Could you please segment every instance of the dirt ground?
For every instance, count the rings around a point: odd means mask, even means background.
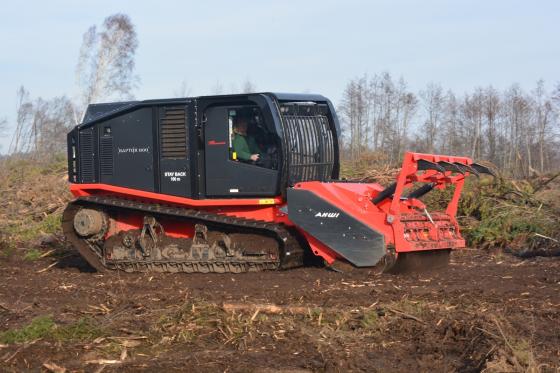
[[[522,260],[505,254],[495,254],[473,249],[453,253],[449,267],[441,271],[419,274],[387,275],[368,269],[339,274],[316,266],[286,271],[232,275],[210,274],[100,274],[90,271],[81,258],[66,249],[44,247],[40,251],[50,255],[34,260],[24,259],[24,248],[0,258],[0,334],[4,336],[21,331],[39,317],[48,317],[53,323],[47,332],[21,342],[0,344],[0,371],[104,372],[143,371],[274,372],[344,372],[348,371],[389,372],[429,371],[446,372],[558,371],[560,364],[560,258],[535,258]],[[227,306],[232,304],[240,310],[231,311]]]

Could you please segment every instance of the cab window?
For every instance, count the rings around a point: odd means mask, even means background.
[[[229,143],[229,150],[230,160],[272,169],[277,169],[277,144],[276,136],[269,132],[263,121],[263,117],[259,108],[255,106],[243,106],[228,109]]]

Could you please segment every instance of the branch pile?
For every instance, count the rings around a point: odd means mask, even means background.
[[[3,207],[0,211],[0,233],[8,237],[13,241],[24,241],[36,238],[41,235],[56,233],[60,226],[60,217],[65,205],[71,198],[67,185],[66,163],[63,159],[44,164],[30,159],[6,159],[0,166],[0,198],[3,202]]]
[[[478,179],[472,177],[467,180],[459,205],[458,218],[464,235],[470,246],[486,248],[499,248],[522,257],[541,256],[553,256],[560,255],[560,186],[556,181],[558,175],[551,175],[528,180],[514,180],[501,177],[494,180],[489,177]],[[442,206],[450,196],[450,191],[431,193],[428,198],[431,205]]]

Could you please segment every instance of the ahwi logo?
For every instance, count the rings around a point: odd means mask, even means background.
[[[317,212],[315,215],[315,217],[326,218],[338,218],[340,214],[341,213],[329,212]]]

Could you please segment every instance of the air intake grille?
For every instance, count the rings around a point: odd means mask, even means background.
[[[283,106],[283,117],[285,125],[289,178],[290,185],[303,181],[328,181],[331,177],[334,165],[334,144],[333,133],[327,116],[322,113],[320,107],[303,105],[296,105]]]
[[[100,165],[101,175],[109,176],[113,175],[113,136],[103,136],[100,140]]]
[[[186,115],[185,108],[165,108],[163,115],[160,120],[160,134],[161,156],[164,159],[184,159],[187,155],[187,138],[186,123],[185,119]]]
[[[85,183],[95,182],[94,157],[94,149],[93,134],[91,129],[80,132],[79,138],[80,172],[80,182]]]

